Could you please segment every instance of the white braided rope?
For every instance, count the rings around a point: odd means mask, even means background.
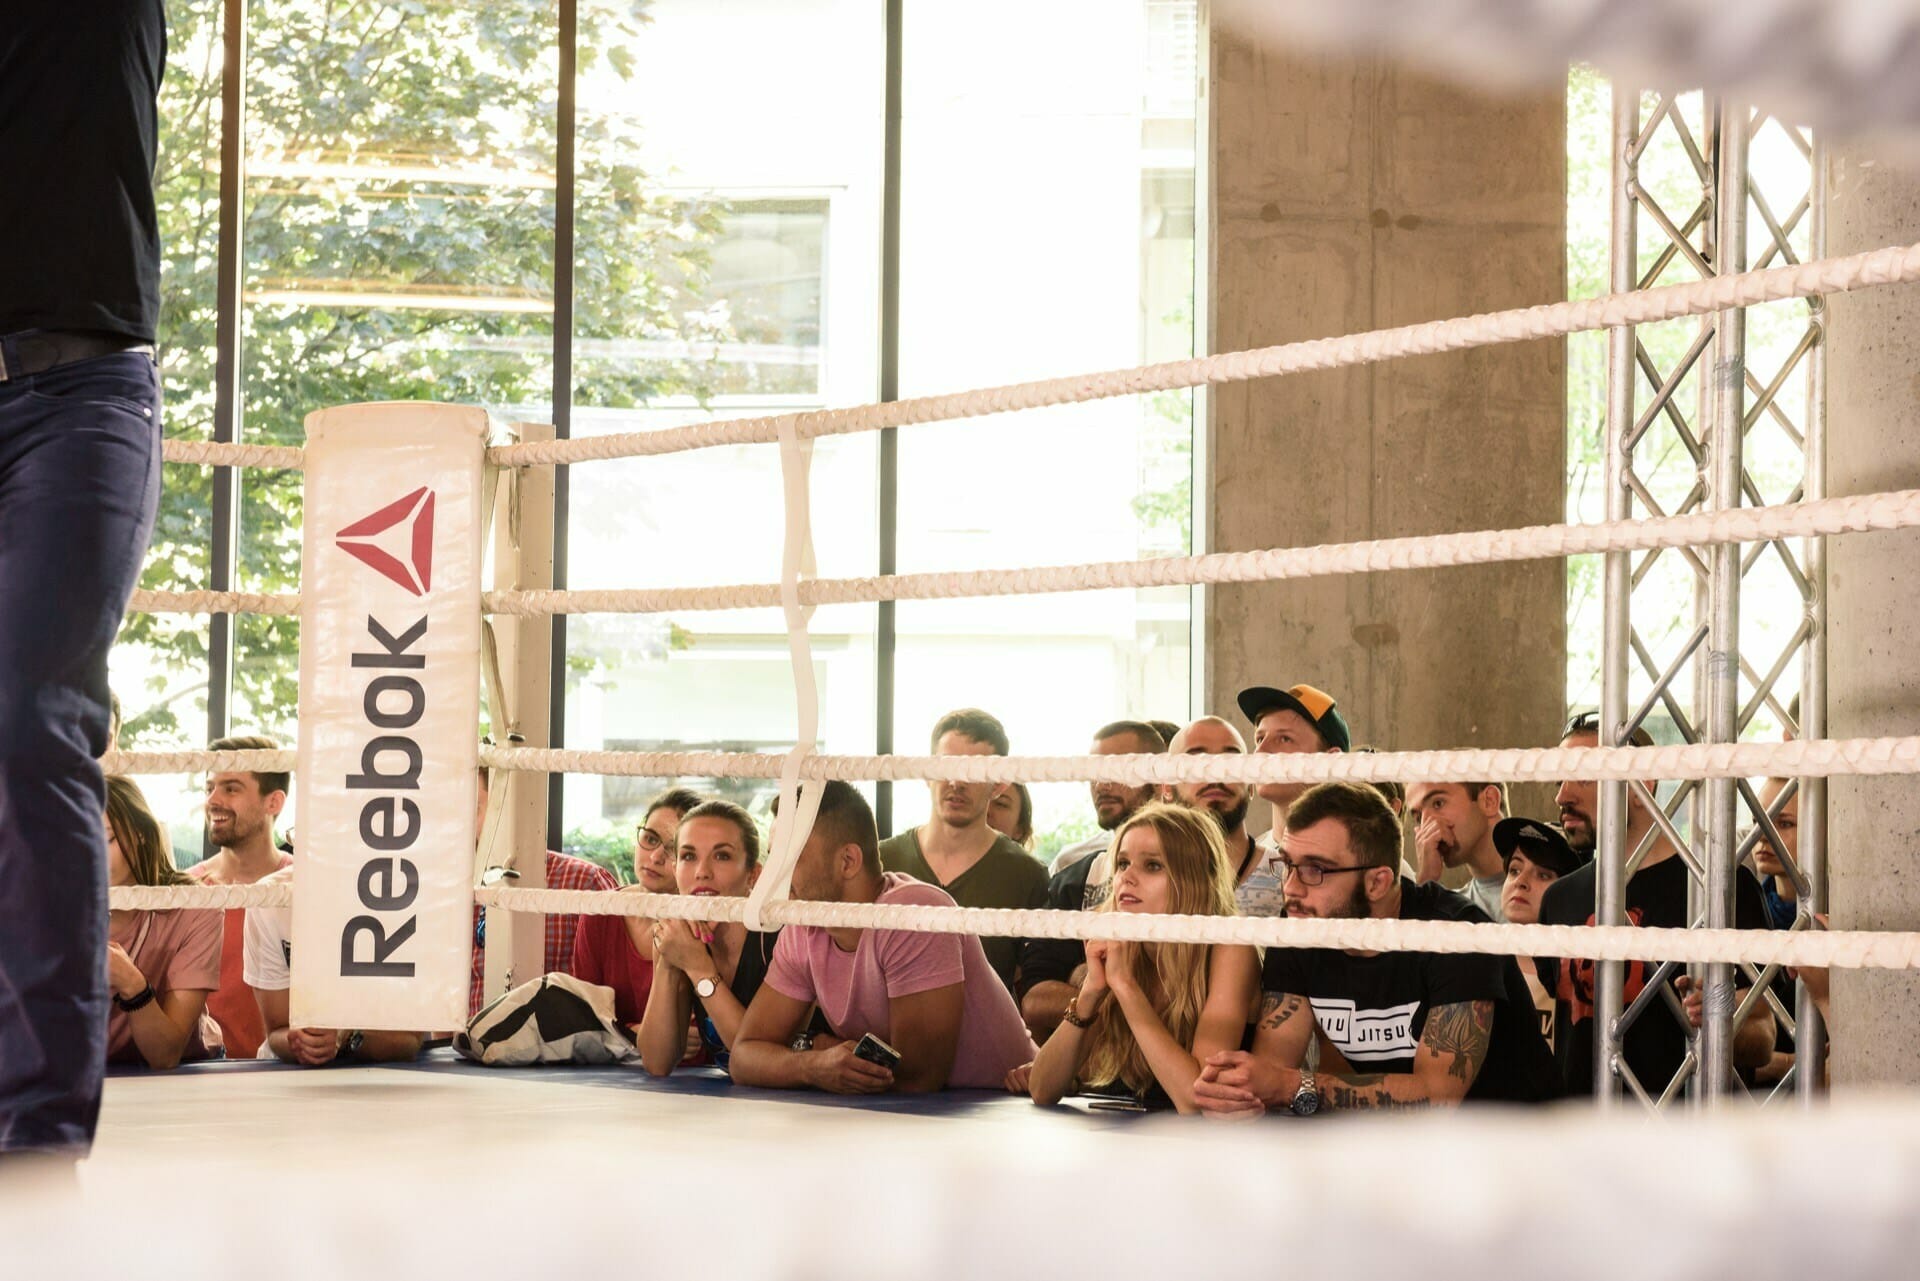
[[[799,584],[799,599],[806,605],[1007,595],[1139,587],[1288,580],[1384,570],[1421,569],[1669,547],[1754,542],[1920,526],[1920,489],[1584,525],[1565,524],[1243,552],[1047,567],[811,580]],[[671,589],[499,592],[484,594],[482,607],[495,615],[534,616],[561,613],[637,613],[770,607],[782,604],[780,583]]]
[[[109,906],[115,910],[223,909],[236,908],[284,908],[292,905],[292,884],[282,881],[271,884],[234,885],[116,886],[109,889]]]
[[[299,614],[300,600],[299,594],[264,594],[204,591],[180,592],[140,590],[132,593],[127,610],[132,613],[161,614],[238,614],[291,616]]]
[[[1235,944],[1287,948],[1333,948],[1637,960],[1651,957],[1689,964],[1717,961],[1846,968],[1920,969],[1920,933],[1726,930],[1663,928],[1513,925],[1460,922],[1354,919],[1342,920],[1164,915],[1034,909],[997,909],[786,901],[767,904],[762,911],[768,924],[917,931],[1001,937]],[[587,891],[492,888],[476,891],[476,902],[522,912],[739,921],[746,900]]]
[[[187,440],[168,438],[162,441],[162,458],[164,462],[188,465],[204,465],[275,470],[301,470],[304,465],[303,449],[293,446],[273,446]]]
[[[502,466],[553,464],[656,455],[727,445],[776,441],[782,419],[792,417],[797,438],[809,439],[1347,366],[1656,321],[1920,278],[1920,244],[1591,299],[1551,304],[1166,363],[855,407],[696,424],[663,430],[501,446],[488,450],[488,460]]]
[[[100,759],[104,773],[123,775],[144,775],[213,772],[253,772],[262,773],[291,772],[295,767],[297,752],[289,749],[218,752],[203,750],[168,752],[110,752]]]
[[[1648,747],[1453,749],[1434,751],[1339,754],[1032,756],[810,756],[801,767],[802,778],[858,781],[1077,782],[1099,779],[1136,785],[1213,782],[1423,781],[1472,778],[1505,781],[1799,777],[1920,773],[1920,737],[1725,744],[1682,744]],[[522,771],[628,777],[778,778],[787,756],[768,753],[658,753],[483,747],[479,759],[490,767]]]

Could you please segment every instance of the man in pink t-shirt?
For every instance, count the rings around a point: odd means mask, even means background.
[[[1008,1072],[1034,1059],[1035,1047],[1005,985],[998,980],[977,937],[923,932],[789,926],[781,931],[767,976],[743,1019],[730,1070],[740,1084],[793,1088],[810,1087],[841,1093],[915,1092],[954,1088],[1003,1088]],[[881,868],[875,820],[865,799],[849,783],[825,783],[819,814],[793,873],[791,895],[798,901],[953,906],[953,899],[940,889]],[[855,1045],[869,1033],[889,1043],[901,1056],[893,1070],[855,1056]],[[801,1034],[811,1006],[816,1005],[833,1033],[809,1039]]]

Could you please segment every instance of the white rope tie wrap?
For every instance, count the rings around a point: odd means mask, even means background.
[[[842,409],[814,411],[792,417],[798,438],[809,439],[1355,365],[1697,315],[1786,299],[1849,291],[1859,287],[1920,280],[1920,245],[1909,245],[1653,289],[1165,363]],[[488,450],[489,461],[502,466],[526,466],[657,455],[726,445],[775,442],[783,415],[696,424],[664,430],[501,446]]]
[[[292,884],[282,881],[273,884],[233,885],[116,886],[109,889],[109,904],[113,910],[149,910],[263,908],[286,908],[292,905]]]
[[[1686,744],[1646,747],[1456,749],[1433,751],[1347,754],[1032,756],[810,756],[801,767],[802,778],[857,781],[1076,782],[1098,779],[1131,784],[1427,781],[1472,778],[1498,781],[1625,780],[1887,775],[1920,772],[1920,737]],[[783,753],[650,753],[494,747],[481,749],[481,763],[499,769],[622,777],[675,777],[779,778],[787,758]]]
[[[295,767],[297,753],[292,750],[255,750],[215,752],[204,750],[170,752],[110,752],[100,759],[103,773],[123,775],[145,775],[191,773],[247,772],[264,773],[291,772]]]
[[[1920,490],[1905,490],[1763,507],[1750,507],[1586,525],[1567,524],[1253,551],[1049,567],[810,580],[798,584],[799,600],[808,605],[1031,594],[1124,588],[1288,580],[1387,570],[1423,569],[1671,547],[1754,542],[1905,528],[1920,525]],[[587,613],[650,613],[773,607],[783,604],[781,583],[672,589],[506,592],[486,593],[482,607],[497,615],[522,616]]]
[[[766,905],[762,915],[769,925],[898,930],[1003,937],[1254,945],[1271,948],[1327,948],[1635,960],[1654,958],[1687,964],[1721,962],[1814,967],[1920,969],[1920,933],[1738,930],[1488,924],[1475,922],[1162,915],[1037,909],[987,909],[880,904],[814,903],[789,900]],[[725,921],[741,920],[746,900],[589,891],[494,889],[477,891],[476,902],[515,911]]]
[[[162,460],[167,463],[275,470],[301,470],[304,465],[303,449],[295,446],[273,446],[187,440],[168,438],[162,441]]]
[[[129,601],[128,612],[151,614],[241,614],[279,616],[293,616],[299,613],[300,599],[299,594],[263,594],[203,591],[181,592],[139,590],[133,593]]]

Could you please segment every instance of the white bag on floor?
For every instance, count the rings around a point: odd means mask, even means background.
[[[488,1066],[521,1066],[547,1063],[610,1064],[638,1058],[637,1050],[615,1022],[615,995],[612,988],[588,983],[564,973],[552,973],[515,987],[478,1012],[453,1039],[454,1049],[465,1057]]]

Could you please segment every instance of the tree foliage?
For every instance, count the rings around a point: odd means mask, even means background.
[[[551,406],[558,83],[555,10],[551,0],[494,0],[481,4],[392,0],[257,0],[248,7],[245,151],[249,170],[239,231],[243,265],[242,434],[249,442],[300,443],[306,414],[327,405],[390,399],[478,403],[518,418],[546,418]],[[639,126],[614,112],[578,110],[574,340],[641,339],[689,353],[724,336],[725,312],[700,306],[710,245],[726,212],[721,205],[660,195],[639,163]],[[170,0],[170,64],[161,97],[162,143],[156,184],[164,259],[160,340],[168,435],[206,440],[213,433],[218,297],[221,54],[218,4]],[[121,636],[154,659],[148,690],[128,693],[128,741],[195,740],[201,728],[183,715],[207,681],[206,620],[134,615]],[[241,472],[236,586],[247,591],[297,591],[302,501],[297,473]],[[285,732],[297,709],[297,620],[236,617],[235,724]],[[169,467],[143,588],[184,591],[209,586],[212,470]],[[573,393],[600,406],[632,406],[662,395],[704,396],[711,365],[692,355],[645,360],[580,360]],[[578,58],[582,77],[626,80],[647,19],[643,0],[582,4]],[[287,300],[294,290],[336,295],[323,303]],[[435,306],[394,306],[393,295],[433,298]]]

